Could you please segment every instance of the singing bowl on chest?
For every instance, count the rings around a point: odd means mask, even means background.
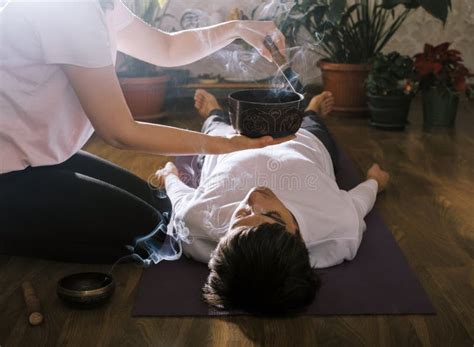
[[[95,272],[86,272],[84,273],[78,273],[67,276],[58,281],[57,290],[57,294],[64,302],[77,308],[87,308],[96,307],[108,301],[114,292],[115,287],[115,283],[112,277],[107,274]]]
[[[244,90],[231,93],[228,98],[230,112],[231,124],[238,133],[253,138],[269,135],[275,138],[287,136],[296,133],[301,126],[303,114],[302,109],[302,103],[304,95],[284,90],[258,89],[260,90]]]

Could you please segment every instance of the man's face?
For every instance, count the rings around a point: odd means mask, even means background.
[[[296,234],[298,229],[297,223],[291,212],[286,207],[268,187],[256,187],[251,189],[245,198],[243,199],[234,212],[231,218],[230,225],[230,230],[231,232],[242,227],[251,227],[265,223],[273,224],[274,223],[282,224],[291,233]]]

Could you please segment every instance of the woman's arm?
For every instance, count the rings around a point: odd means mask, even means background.
[[[283,142],[293,138],[289,137],[275,140],[269,136],[253,139],[238,135],[231,137],[212,136],[196,132],[167,126],[145,123],[135,121],[131,115],[125,100],[115,72],[114,65],[102,68],[87,68],[71,65],[62,65],[63,70],[71,83],[85,112],[97,133],[108,143],[118,148],[131,149],[150,153],[171,155],[214,154],[226,153],[238,150],[262,147]]]
[[[118,49],[127,54],[155,65],[167,67],[186,65],[209,55],[226,46],[236,39],[241,38],[254,47],[262,56],[271,61],[271,54],[263,44],[264,36],[271,35],[282,53],[285,48],[285,41],[284,37],[272,21],[232,21],[222,23],[212,26],[172,33],[166,33],[150,26],[142,21],[137,17],[132,23],[118,33]]]

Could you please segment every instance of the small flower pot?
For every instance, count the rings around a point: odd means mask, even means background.
[[[412,96],[408,95],[396,96],[377,96],[368,94],[368,105],[371,116],[370,120],[370,124],[375,127],[385,129],[402,130],[406,127]]]
[[[446,92],[440,92],[437,88],[432,88],[426,91],[423,91],[423,106],[424,126],[425,128],[438,127],[454,127],[459,101],[459,96],[455,94]]]
[[[123,93],[134,119],[139,120],[150,120],[159,118],[159,114],[163,105],[168,82],[171,78],[167,75],[161,75],[163,76],[151,77],[128,77],[119,79]]]

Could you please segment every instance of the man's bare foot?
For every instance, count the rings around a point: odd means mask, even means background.
[[[197,89],[195,93],[194,99],[195,103],[194,105],[200,116],[204,118],[207,118],[212,110],[218,109],[222,109],[221,108],[216,99],[213,95],[209,93],[202,89]]]
[[[334,98],[331,92],[327,91],[325,91],[320,94],[313,97],[310,102],[307,108],[306,107],[306,111],[313,111],[324,117],[328,115],[332,111],[334,104]]]

